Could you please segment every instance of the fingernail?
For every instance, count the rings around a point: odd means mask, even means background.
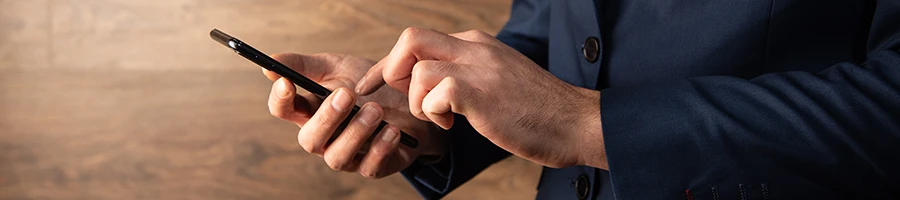
[[[384,127],[387,129],[383,135],[382,138],[382,140],[387,142],[391,142],[397,137],[397,133],[396,132],[393,128],[389,127]]]
[[[343,90],[345,89],[341,89],[337,91],[336,90],[334,98],[331,103],[332,107],[337,111],[342,111],[346,108],[350,106],[352,100],[350,96]]]
[[[289,96],[290,95],[290,91],[288,89],[288,85],[286,84],[291,84],[283,78],[279,78],[281,79],[278,79],[277,89],[277,93],[278,97],[284,98]]]
[[[368,126],[373,126],[378,118],[378,114],[376,109],[371,106],[367,105],[361,109],[359,120],[364,124]]]
[[[365,85],[366,79],[364,76],[358,83],[355,88],[356,88],[355,91],[357,94],[361,94],[363,90]]]

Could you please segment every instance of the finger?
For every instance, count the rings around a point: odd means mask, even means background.
[[[389,174],[385,172],[385,167],[387,162],[393,155],[397,148],[399,141],[399,130],[391,125],[388,125],[383,128],[381,132],[376,135],[370,146],[368,153],[363,157],[358,170],[361,175],[368,178],[381,178]]]
[[[359,165],[354,162],[354,158],[362,147],[367,141],[381,121],[383,114],[382,108],[372,101],[365,104],[353,118],[342,132],[325,151],[324,158],[329,167],[337,171],[357,171],[354,167]]]
[[[356,93],[360,95],[368,95],[372,93],[381,87],[385,84],[384,80],[382,76],[382,71],[384,68],[384,59],[383,59],[372,66],[360,80],[355,87],[356,89]]]
[[[339,88],[324,100],[322,104],[315,113],[300,130],[298,134],[298,142],[307,152],[318,155],[323,155],[327,143],[337,128],[348,115],[355,101],[355,96],[351,95],[349,91],[345,88]]]
[[[282,77],[278,74],[274,72],[268,70],[268,69],[260,67],[265,77],[266,76],[269,80],[273,80],[274,81]]]
[[[272,87],[268,101],[268,107],[271,114],[276,117],[302,126],[310,117],[310,103],[303,97],[298,96],[295,92],[294,84],[282,78],[276,80]]]
[[[305,55],[292,53],[278,53],[270,56],[275,60],[281,63],[295,71],[315,81],[321,80],[326,74],[331,72],[334,67],[332,65],[340,58],[334,58],[337,56],[330,56],[326,54]],[[271,80],[276,80],[281,77],[281,76],[276,73],[263,68],[262,70],[264,75]]]
[[[424,60],[416,63],[412,70],[412,76],[408,96],[410,111],[411,114],[420,119],[426,121],[431,121],[425,114],[422,109],[422,102],[426,95],[443,79],[456,71],[459,66],[449,62]]]
[[[467,87],[463,86],[452,77],[445,78],[424,97],[422,104],[422,109],[425,115],[433,122],[442,128],[446,130],[450,129],[453,125],[454,119],[453,113],[466,114],[467,107],[466,100],[474,98],[471,95],[472,90]]]
[[[420,60],[439,60],[450,61],[457,57],[458,53],[458,48],[464,41],[437,31],[414,28],[407,28],[401,35],[391,52],[382,60],[378,63],[383,66],[371,69],[367,73],[364,80],[357,87],[362,94],[368,94],[380,87],[378,79],[382,79],[387,84],[407,95],[410,75],[413,65]],[[376,74],[381,72],[381,77]]]

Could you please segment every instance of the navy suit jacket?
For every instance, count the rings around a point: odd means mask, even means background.
[[[538,199],[576,199],[576,177],[587,176],[590,199],[900,199],[900,31],[900,0],[518,0],[513,3],[511,18],[497,38],[518,50],[566,82],[581,87],[601,90],[601,118],[610,172],[584,166],[543,170],[538,188]],[[509,153],[490,143],[465,123],[465,118],[460,116],[449,135],[451,150],[445,159],[434,165],[414,165],[401,172],[426,199],[439,198],[448,193]],[[583,53],[583,43],[590,37],[599,38],[598,59],[591,63]]]

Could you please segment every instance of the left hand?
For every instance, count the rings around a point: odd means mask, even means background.
[[[447,130],[453,125],[453,113],[463,114],[477,131],[498,146],[516,155],[546,166],[555,167],[564,167],[576,165],[589,165],[607,169],[600,121],[599,92],[567,84],[537,65],[528,58],[497,40],[492,36],[480,31],[470,31],[452,34],[414,28],[408,28],[403,33],[390,54],[369,70],[357,86],[357,93],[368,94],[386,83],[409,97],[410,112],[419,119],[431,121]]]
[[[398,172],[408,167],[420,155],[438,157],[446,152],[443,132],[431,123],[421,121],[410,114],[405,95],[391,88],[382,88],[367,96],[358,98],[349,91],[364,74],[375,62],[359,57],[329,53],[306,55],[288,53],[272,55],[273,58],[334,92],[323,100],[307,92],[297,94],[294,84],[273,72],[263,69],[263,73],[275,83],[269,96],[269,108],[272,115],[298,125],[300,130],[297,136],[299,144],[307,152],[321,156],[329,167],[337,171],[355,172],[369,178],[381,178]],[[399,144],[398,128],[419,140],[419,148],[410,148]],[[354,101],[363,104],[356,116],[348,116]],[[376,125],[382,119],[390,124],[384,127],[381,132],[374,132]],[[340,133],[334,132],[346,118],[353,118]],[[328,140],[335,134],[339,134],[329,145]],[[369,140],[374,133],[376,139]],[[345,99],[343,103],[337,99]],[[358,154],[361,150],[366,154]]]

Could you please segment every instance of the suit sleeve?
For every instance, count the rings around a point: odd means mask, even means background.
[[[427,199],[439,199],[472,178],[490,165],[509,156],[510,154],[492,143],[474,130],[464,116],[456,115],[454,127],[448,132],[449,152],[440,162],[430,165],[414,164],[400,173],[408,180],[418,193]],[[549,1],[535,0],[517,0],[513,2],[510,19],[496,37],[501,41],[522,53],[546,69],[547,63],[547,34]]]
[[[699,77],[670,83],[629,88],[611,88],[601,92],[601,117],[612,183],[617,199],[691,199],[900,199],[900,115],[900,1],[878,1],[870,31],[867,60],[863,63],[840,63],[817,73],[799,72],[771,73],[749,80],[731,77]]]

